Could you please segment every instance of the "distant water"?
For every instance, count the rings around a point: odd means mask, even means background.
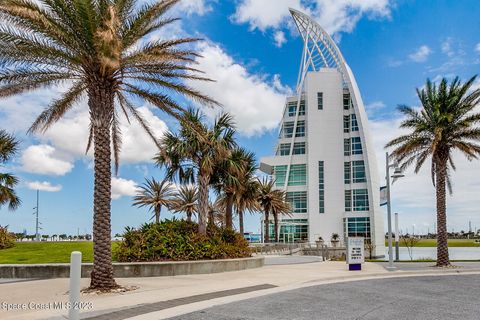
[[[480,260],[480,247],[450,247],[449,250],[449,255],[451,260]],[[413,247],[412,250],[412,254],[413,260],[422,259],[429,259],[436,260],[436,255],[437,247]],[[410,260],[410,256],[406,247],[400,247],[399,250],[400,260]],[[385,260],[388,260],[388,246],[385,251]],[[393,249],[395,259],[395,246]]]

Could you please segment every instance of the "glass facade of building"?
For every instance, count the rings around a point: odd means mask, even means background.
[[[344,183],[346,184],[350,184],[351,182],[351,166],[350,162],[344,162]]]
[[[348,93],[344,93],[343,96],[343,106],[344,110],[349,110],[350,108],[351,102],[350,104],[351,99],[350,98],[350,94]]]
[[[291,165],[290,168],[288,183],[288,186],[302,186],[306,185],[306,174],[307,176],[306,169],[306,164],[297,164],[295,165]]]
[[[294,142],[293,153],[295,155],[305,154],[306,152],[306,143],[304,142],[296,142],[295,144]]]
[[[368,191],[367,189],[353,189],[352,198],[353,207],[353,211],[367,211],[369,210]]]
[[[352,161],[352,166],[351,164],[352,172],[352,177],[353,183],[361,183],[366,182],[366,178],[365,165],[363,160],[359,160],[361,161]]]
[[[283,219],[280,223],[280,227],[279,240],[281,242],[291,242],[308,241],[308,219]],[[272,221],[269,225],[269,237],[273,240],[275,235],[274,224]]]
[[[343,115],[343,125],[344,133],[349,133],[350,131],[350,117],[349,115],[345,115],[344,117]]]
[[[323,110],[323,92],[318,92],[317,95],[317,104],[318,110]]]
[[[351,125],[351,130],[352,132],[357,131],[359,131],[358,123],[356,117],[355,113],[350,115]]]
[[[291,116],[296,116],[297,101],[291,101],[293,102],[288,102],[287,106],[288,116],[293,117]],[[305,115],[305,100],[301,100],[300,105],[299,116],[301,116]]]
[[[292,208],[292,212],[295,213],[307,213],[307,192],[305,191],[301,191],[297,192],[287,192],[286,194],[286,198],[287,202],[289,202]]]
[[[361,140],[360,137],[352,137],[351,140],[351,154],[354,155],[358,155],[363,153],[362,148]]]
[[[287,165],[282,165],[278,166],[274,166],[273,169],[273,173],[275,177],[275,185],[278,187],[284,186],[286,177]]]
[[[319,166],[318,170],[319,178],[319,213],[324,213],[325,211],[325,190],[324,171],[324,161],[319,161],[318,166]]]
[[[366,240],[371,238],[370,217],[350,217],[348,218],[344,218],[344,229],[346,232],[346,236],[351,237],[364,237]]]
[[[344,156],[350,156],[351,151],[350,144],[350,139],[346,138],[348,139],[344,139]]]

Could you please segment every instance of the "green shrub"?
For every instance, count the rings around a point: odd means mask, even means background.
[[[207,230],[207,235],[202,235],[197,232],[199,226],[194,222],[190,222],[183,220],[166,220],[158,224],[154,223],[142,225],[139,229],[131,228],[126,228],[125,233],[121,236],[125,239],[114,249],[114,259],[121,262],[148,261],[159,261],[198,260],[235,258],[250,257],[251,253],[248,242],[239,234],[231,230],[222,229],[215,226],[209,226]]]
[[[7,226],[4,227],[0,226],[0,249],[4,249],[13,247],[15,244],[15,240],[16,238],[14,234],[8,231]]]

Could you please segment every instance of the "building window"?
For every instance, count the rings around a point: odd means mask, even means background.
[[[295,155],[305,154],[306,152],[306,143],[304,142],[297,142],[299,143],[294,143],[293,152],[294,156]]]
[[[288,102],[287,106],[288,112],[288,116],[293,117],[291,116],[296,116],[297,101],[291,101],[293,102]],[[300,103],[299,117],[305,115],[305,100],[301,100]]]
[[[350,156],[350,139],[344,139],[344,156]]]
[[[351,190],[345,190],[344,194],[345,200],[345,211],[350,212],[352,208],[352,199]]]
[[[278,147],[276,155],[282,156],[286,156],[290,154],[290,144],[283,144],[283,143],[278,146]]]
[[[308,240],[308,219],[281,219],[283,220],[279,223],[280,227],[280,232],[279,236],[280,240],[288,243],[289,242],[305,241]],[[269,231],[270,239],[274,239],[275,230],[273,221],[269,223]],[[266,231],[264,227],[264,232]]]
[[[293,135],[294,122],[286,122],[283,124],[283,128],[282,130],[283,134],[283,138],[291,138]]]
[[[343,106],[344,110],[349,110],[350,108],[350,94],[346,93],[346,95],[344,92],[343,97]]]
[[[350,116],[351,122],[351,131],[354,132],[352,131],[357,131],[359,130],[358,126],[358,122],[357,121],[356,116],[355,114],[351,114]]]
[[[318,92],[317,95],[317,102],[318,110],[323,110],[323,92]]]
[[[297,122],[296,133],[295,137],[304,137],[305,135],[305,121],[302,120]]]
[[[298,164],[296,165],[291,165],[290,168],[289,176],[288,181],[288,186],[293,186],[302,185],[300,186],[306,185],[306,164]]]
[[[360,137],[352,137],[351,140],[351,154],[354,155],[358,155],[363,153],[362,150],[362,146]]]
[[[368,191],[367,189],[354,189],[353,192],[353,211],[367,211],[369,210]]]
[[[319,213],[324,213],[325,211],[325,190],[324,171],[324,161],[319,161],[319,173],[318,171],[319,177]]]
[[[274,166],[273,169],[273,173],[275,177],[275,185],[278,187],[284,186],[285,182],[287,167],[287,165],[281,165],[279,166]]]
[[[294,213],[307,213],[307,192],[305,191],[301,191],[299,192],[287,192],[286,197],[287,202],[289,202],[291,206],[293,214]]]
[[[346,184],[350,184],[351,182],[351,166],[350,162],[344,162],[344,183]]]
[[[351,116],[347,115],[343,117],[343,121],[344,133],[348,133],[350,130],[349,131],[350,125],[350,117]]]
[[[369,217],[352,217],[348,218],[345,218],[344,220],[346,224],[345,227],[346,232],[348,237],[362,237],[366,239],[370,239],[371,238],[370,227],[370,221]]]
[[[352,161],[352,177],[353,183],[361,183],[366,182],[366,178],[364,161],[362,160],[360,161]]]

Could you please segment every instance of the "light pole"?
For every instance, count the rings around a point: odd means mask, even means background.
[[[399,260],[399,237],[398,220],[398,214],[396,211],[395,216],[395,261],[398,262]]]
[[[36,197],[36,208],[35,206],[36,212],[35,211],[36,216],[36,228],[35,235],[36,241],[40,241],[39,226],[39,191],[37,188]]]
[[[404,176],[401,171],[401,169],[397,167],[396,163],[390,165],[389,155],[387,151],[386,156],[386,173],[387,195],[387,212],[388,234],[389,258],[389,262],[388,269],[394,269],[393,260],[392,232],[391,205],[391,194],[390,190],[391,186],[390,181],[390,168],[395,167],[394,173],[391,177],[395,179],[400,178]]]

